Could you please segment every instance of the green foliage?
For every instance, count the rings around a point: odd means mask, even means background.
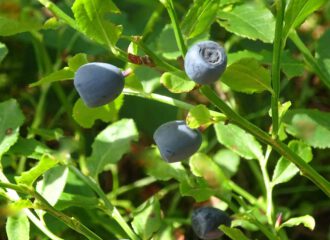
[[[202,153],[197,153],[190,158],[189,164],[192,172],[195,176],[204,178],[210,187],[218,191],[219,191],[220,194],[225,196],[229,194],[228,185],[227,187],[228,182],[226,176],[213,160],[206,155]]]
[[[234,175],[235,175],[239,168],[240,160],[239,156],[234,152],[228,149],[220,149],[214,156],[214,161],[219,165],[222,170],[227,176],[227,177],[231,177]]]
[[[189,92],[195,87],[195,83],[187,78],[184,73],[178,72],[179,73],[166,72],[161,76],[160,81],[167,89],[174,93],[180,93]]]
[[[183,34],[189,39],[199,36],[204,33],[208,31],[212,23],[215,21],[221,0],[195,0],[192,6],[190,7],[188,12],[182,22],[181,26]]]
[[[22,173],[21,176],[15,177],[16,182],[20,184],[31,185],[35,182],[36,179],[48,170],[55,166],[58,162],[58,161],[54,156],[48,155],[44,155],[36,165],[29,170],[25,172]]]
[[[251,94],[256,92],[260,92],[265,91],[273,92],[270,84],[271,80],[270,79],[270,75],[269,71],[262,66],[255,60],[251,58],[247,58],[238,61],[229,66],[223,75],[222,74],[221,81],[223,82],[233,90],[236,91]]]
[[[8,53],[8,49],[7,49],[6,45],[0,42],[0,64],[1,62],[5,57]]]
[[[28,218],[23,214],[18,214],[20,215],[9,217],[8,218],[6,224],[6,229],[7,235],[9,240],[28,240],[31,238],[29,237],[30,231],[30,224]]]
[[[72,9],[77,24],[79,29],[85,34],[92,39],[100,44],[105,45],[112,49],[114,48],[122,32],[122,26],[117,26],[105,18],[106,13],[120,13],[119,9],[116,6],[112,1],[92,0],[78,0],[73,3]]]
[[[209,110],[204,106],[206,105],[198,105],[194,107],[189,111],[189,112],[186,119],[187,124],[189,127],[194,129],[199,127],[203,125],[208,125],[213,123],[214,122],[211,115]]]
[[[236,153],[240,156],[246,159],[262,159],[263,157],[262,148],[260,144],[256,140],[254,137],[234,124],[218,123],[214,125],[218,141],[229,149]]]
[[[321,37],[317,42],[316,49],[316,58],[317,62],[321,67],[324,73],[326,74],[327,78],[324,79],[327,81],[327,85],[330,86],[330,55],[328,49],[328,44],[330,40],[330,30],[327,30]]]
[[[56,167],[50,169],[44,173],[43,178],[43,179],[37,182],[37,191],[53,206],[55,205],[63,192],[65,185],[67,181],[68,173],[69,172],[67,167],[65,166],[54,166]]]
[[[106,105],[100,107],[94,108],[90,108],[85,105],[81,99],[78,99],[73,108],[73,117],[78,124],[85,128],[91,128],[94,124],[96,120],[102,120],[102,121],[107,123],[109,122],[113,122],[118,119],[118,113],[124,101],[124,97],[125,96],[121,95],[114,101]]]
[[[320,148],[330,148],[330,141],[329,143],[330,136],[330,113],[322,112],[318,110],[304,109],[299,110],[289,110],[285,116],[283,121],[286,126],[286,131],[290,134],[296,137],[301,139],[308,144],[313,147]]]
[[[136,141],[138,138],[138,133],[134,121],[131,119],[123,119],[110,125],[105,129],[98,134],[92,146],[93,150],[92,154],[87,160],[88,167],[90,175],[96,178],[98,174],[106,170],[109,164],[115,164],[121,159],[122,155],[130,151],[130,145],[132,141]]]
[[[314,230],[315,226],[315,221],[313,217],[309,215],[306,215],[304,216],[292,218],[288,220],[281,224],[279,228],[287,227],[291,227],[296,226],[302,224],[307,228],[311,229],[309,230]]]
[[[330,4],[325,0],[248,0],[204,0],[185,1],[163,0],[158,1],[140,0],[96,0],[54,1],[0,0],[0,193],[1,237],[11,240],[40,239],[90,239],[94,240],[109,239],[155,240],[192,239],[197,238],[191,229],[191,214],[194,207],[211,206],[226,210],[233,220],[231,227],[217,226],[228,239],[323,239],[330,234],[322,216],[327,216],[326,204],[330,195],[329,171],[326,161],[329,157],[330,122],[329,105],[330,65],[328,20],[330,15]],[[116,100],[97,108],[88,108],[79,97],[71,81],[79,67],[89,62],[104,62],[113,64],[130,75],[125,77],[125,89]],[[227,69],[218,81],[209,86],[200,86],[188,78],[183,69],[185,54],[188,47],[201,40],[212,40],[223,44],[228,57]],[[190,128],[199,129],[203,136],[202,145],[198,152],[182,162],[170,163],[163,160],[153,140],[153,133],[158,126],[167,121],[184,119]],[[302,225],[313,232],[302,231],[298,225]]]
[[[63,69],[53,72],[39,80],[39,81],[32,84],[29,86],[34,87],[43,84],[49,83],[66,80],[70,80],[74,78],[74,74],[77,69],[82,65],[87,63],[87,55],[85,54],[80,53],[68,59],[68,66],[63,68]]]
[[[274,172],[272,179],[272,184],[275,185],[282,183],[288,182],[290,180],[299,172],[299,170],[296,166],[286,159],[282,157],[281,157],[277,163]],[[306,144],[300,141],[294,140],[290,142],[288,146],[306,162],[310,162],[313,158],[312,151],[311,147],[310,147]]]
[[[134,214],[134,218],[132,224],[134,231],[143,239],[150,239],[151,236],[160,228],[161,224],[161,217],[160,204],[157,198],[153,197],[147,201],[137,208],[133,214]]]
[[[18,19],[14,19],[0,15],[0,36],[9,36],[24,32],[32,31],[36,31],[42,28],[42,27],[41,23],[32,18],[26,14],[22,14],[22,16]]]
[[[230,9],[224,9],[219,11],[217,16],[219,24],[223,27],[228,31],[240,36],[255,40],[260,40],[269,43],[273,42],[275,29],[275,22],[274,18],[272,14],[263,4],[247,2],[248,3],[235,5]]]
[[[16,100],[12,99],[9,100],[1,103],[0,104],[0,157],[6,152],[10,149],[11,146],[15,144],[15,143],[18,139],[19,135],[19,127],[23,124],[24,120],[24,116],[20,109]]]
[[[236,240],[248,240],[248,239],[239,229],[235,228],[231,228],[224,225],[223,225],[221,226],[220,227],[220,228],[225,234],[226,235],[231,239]]]
[[[291,29],[295,29],[297,27],[312,13],[318,9],[328,1],[324,0],[290,0],[287,7],[285,14],[285,19],[284,17],[285,25],[283,31],[283,38],[287,37]]]

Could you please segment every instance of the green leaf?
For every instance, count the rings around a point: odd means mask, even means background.
[[[315,221],[313,217],[309,215],[305,215],[300,217],[292,218],[288,220],[282,224],[280,225],[279,229],[285,227],[290,227],[297,226],[301,224],[303,224],[303,225],[311,230],[314,230],[315,226]]]
[[[275,20],[273,15],[270,10],[266,8],[263,4],[259,3],[246,2],[246,3],[239,5],[235,5],[228,10],[220,10],[217,15],[218,20],[219,24],[223,27],[228,31],[240,36],[248,38],[254,40],[258,39],[264,42],[269,43],[273,42],[275,30]]]
[[[35,180],[48,170],[52,168],[58,163],[58,159],[55,159],[55,157],[47,154],[45,154],[35,166],[31,168],[27,171],[23,172],[20,176],[14,178],[18,184],[23,184],[31,186],[35,181]]]
[[[48,83],[50,83],[60,81],[69,80],[74,78],[74,73],[70,68],[66,67],[63,68],[63,69],[53,72],[46,76],[42,78],[38,81],[29,85],[31,87],[33,87]]]
[[[39,160],[40,159],[46,154],[50,154],[51,150],[46,146],[42,143],[34,139],[29,139],[19,138],[17,142],[11,148],[8,154],[12,154],[16,156],[23,156],[25,157]]]
[[[194,81],[187,79],[186,75],[184,73],[178,72],[166,72],[161,76],[160,81],[168,90],[174,93],[182,93],[191,91],[195,86],[196,85]]]
[[[214,126],[216,132],[217,140],[229,149],[236,153],[240,156],[246,159],[262,159],[263,155],[262,148],[260,144],[253,136],[237,126],[232,124],[217,123]]]
[[[261,92],[266,90],[270,92],[273,92],[271,85],[270,72],[262,66],[257,60],[250,58],[246,59],[243,59],[230,65],[221,77],[221,81],[231,88],[232,90],[249,94],[257,92]]]
[[[4,215],[11,216],[15,215],[20,214],[23,209],[28,208],[32,208],[34,207],[33,203],[29,200],[25,199],[20,199],[16,201],[11,203],[7,204],[5,208],[1,210],[1,213]]]
[[[122,32],[122,26],[117,26],[111,22],[106,19],[106,14],[113,13],[119,14],[120,12],[116,5],[110,0],[105,1],[103,0],[76,0],[73,5],[72,8],[76,22],[80,30],[90,38],[100,44],[108,46],[109,48],[113,50]]]
[[[124,95],[121,95],[113,101],[108,104],[98,107],[94,108],[90,108],[85,105],[81,99],[78,99],[73,108],[73,117],[77,123],[81,126],[85,128],[91,128],[96,120],[100,120],[107,123],[116,121],[118,118],[119,111],[123,104]]]
[[[168,59],[175,60],[181,55],[181,53],[177,45],[172,24],[166,24],[159,36],[159,37],[157,41],[157,49],[162,56]]]
[[[206,154],[202,153],[196,153],[190,158],[189,163],[192,172],[195,176],[204,178],[210,187],[216,190],[221,194],[224,195],[228,195],[229,193],[228,184],[227,186],[228,180],[225,175],[216,163],[209,157]]]
[[[329,0],[290,0],[286,9],[285,15],[284,17],[285,25],[283,31],[283,38],[287,37],[291,29],[295,29],[297,27],[311,14],[325,4]]]
[[[93,151],[91,156],[87,159],[87,163],[90,175],[96,178],[98,174],[105,170],[109,164],[114,164],[118,162],[122,157],[126,153],[130,152],[131,142],[138,140],[138,132],[134,122],[132,119],[123,119],[110,125],[105,129],[97,135],[92,146]]]
[[[155,177],[158,180],[165,181],[169,180],[173,178],[177,180],[177,181],[181,181],[184,180],[184,179],[187,174],[186,170],[183,167],[180,162],[174,163],[169,164],[162,159],[160,155],[158,150],[155,148],[151,148],[153,149],[148,149],[142,154],[142,158],[145,164],[146,171],[148,175]]]
[[[19,127],[23,124],[24,120],[24,116],[17,103],[15,99],[11,99],[4,102],[0,103],[0,160],[2,156],[2,155],[9,150],[11,146],[15,144],[18,139],[19,135]]]
[[[152,197],[140,206],[133,212],[134,218],[132,222],[132,226],[135,232],[143,239],[150,239],[154,233],[158,231],[158,230],[161,226],[162,220],[161,215],[160,204],[157,198],[153,197]]]
[[[88,63],[87,55],[84,53],[79,53],[74,56],[69,58],[68,61],[68,67],[69,67],[71,71],[76,72],[80,66],[81,66]]]
[[[6,224],[6,231],[8,239],[9,240],[28,240],[30,239],[29,234],[30,236],[30,224],[28,219],[26,215],[22,214],[19,214],[19,215],[12,217],[8,217]]]
[[[9,36],[24,32],[35,31],[36,31],[42,28],[42,24],[35,19],[36,18],[31,18],[31,16],[21,16],[20,19],[12,19],[4,16],[0,16],[0,36]]]
[[[85,209],[89,209],[98,208],[100,203],[99,199],[95,197],[88,197],[74,193],[76,194],[71,194],[63,192],[55,205],[56,209],[61,211],[71,207],[80,207]]]
[[[220,166],[222,170],[227,176],[228,177],[232,177],[238,170],[240,159],[238,155],[234,152],[228,149],[220,149],[214,156],[214,161]]]
[[[300,60],[298,60],[293,57],[293,53],[288,50],[285,50],[282,55],[281,58],[281,69],[286,76],[290,79],[294,77],[301,76],[303,76],[304,72],[304,63]],[[273,59],[273,54],[271,51],[263,50],[259,53],[263,56],[263,59],[259,61],[264,64],[271,66]]]
[[[321,78],[321,80],[325,81],[326,86],[330,86],[330,55],[329,50],[330,34],[330,30],[327,30],[316,43],[316,58],[317,62],[325,76],[327,77],[325,78]]]
[[[296,137],[302,139],[306,143],[313,147],[318,148],[330,148],[330,113],[322,112],[318,110],[306,109],[300,109],[298,110],[289,110],[284,117],[283,121],[286,127],[286,131],[290,134]]]
[[[188,39],[196,37],[209,31],[211,24],[215,21],[217,14],[220,2],[220,0],[195,0],[193,4],[189,9],[188,13],[185,16],[182,22],[181,26],[182,32]]]
[[[161,86],[159,79],[160,79],[160,73],[154,69],[150,68],[150,67],[134,65],[133,70],[134,74],[131,74],[133,75],[128,77],[131,78],[131,82],[134,81],[140,82],[142,84],[144,92],[150,93],[152,92],[160,86]]]
[[[8,53],[8,49],[7,49],[6,45],[0,42],[0,64],[4,58],[5,58]]]
[[[292,57],[292,53],[288,50],[287,50],[285,51],[284,51],[281,57],[281,69],[288,78],[289,79],[294,78],[292,77],[302,76],[304,72],[304,66],[303,62]],[[242,50],[244,51],[240,51],[228,54],[228,66],[236,62],[245,58],[253,58],[259,61],[260,63],[269,65],[269,67],[272,63],[272,53],[271,51],[263,50],[259,52],[254,52],[247,50]]]
[[[60,81],[69,80],[74,78],[75,72],[81,65],[88,63],[87,59],[87,55],[82,53],[80,53],[68,59],[68,66],[63,68],[63,69],[53,72],[34,83],[30,84],[30,87],[33,87],[38,86],[42,84],[50,83]]]
[[[42,180],[38,182],[37,183],[37,191],[47,200],[49,204],[53,206],[56,204],[62,193],[66,184],[67,179],[68,175],[68,167],[64,166],[57,166],[53,168],[48,170],[44,175]]]
[[[211,188],[204,178],[200,177],[189,177],[187,176],[184,180],[180,181],[180,192],[182,196],[188,196],[192,197],[198,202],[200,202],[208,200],[209,198],[217,193],[217,190]]]
[[[249,238],[248,238],[241,232],[242,231],[236,228],[231,228],[224,225],[221,225],[219,228],[223,231],[225,235],[229,237],[230,239],[235,240],[249,240]]]
[[[261,52],[255,52],[247,50],[241,50],[243,51],[231,52],[233,53],[228,53],[228,61],[227,66],[229,66],[233,64],[234,63],[246,58],[250,59],[253,58],[259,61],[260,63],[263,59],[263,54],[262,56]]]
[[[220,7],[224,7],[225,6],[235,4],[240,3],[244,0],[221,0],[220,5]]]
[[[194,128],[199,128],[200,126],[205,125],[207,126],[213,123],[214,121],[213,117],[211,116],[210,112],[206,106],[202,104],[198,104],[200,105],[195,106],[191,109],[190,109],[186,119],[187,125],[191,128],[196,129]]]
[[[299,169],[292,163],[288,160],[282,157],[281,157],[277,163],[273,173],[272,184],[275,185],[282,183],[288,182],[290,180],[299,172]],[[311,147],[304,143],[300,141],[296,140],[292,140],[289,144],[289,148],[301,157],[307,163],[311,161],[313,157]]]

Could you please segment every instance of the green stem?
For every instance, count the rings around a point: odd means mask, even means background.
[[[313,56],[310,51],[306,46],[299,36],[296,31],[293,31],[289,36],[289,37],[299,50],[300,50],[304,57],[306,62],[311,68],[314,73],[318,75],[318,76],[329,89],[330,87],[330,76],[329,76],[322,70],[317,62]]]
[[[260,204],[259,203],[257,199],[252,195],[248,192],[242,188],[234,182],[233,181],[229,181],[228,183],[231,189],[238,194],[247,200],[250,204],[254,205],[258,205],[261,209],[265,210],[265,207]]]
[[[114,165],[111,165],[110,169],[112,176],[112,192],[117,192],[117,191],[119,187],[119,182],[118,167],[116,164],[112,164]]]
[[[233,122],[245,130],[253,135],[266,144],[271,145],[277,152],[296,165],[300,170],[302,175],[308,178],[320,189],[330,198],[330,183],[316,171],[307,163],[287,146],[278,139],[274,139],[268,134],[244,118],[239,115],[235,112],[223,101],[219,98],[209,86],[202,86],[200,90],[210,101],[213,104],[219,109],[227,116],[229,120]]]
[[[274,233],[272,233],[272,231],[268,229],[265,225],[258,221],[255,217],[250,214],[249,215],[249,216],[244,217],[246,220],[252,223],[257,226],[260,231],[264,233],[265,237],[266,235],[268,239],[273,240],[280,240],[279,238],[274,235]]]
[[[178,47],[180,50],[183,57],[184,57],[187,51],[187,50],[183,37],[179,23],[174,7],[173,1],[171,0],[163,0],[162,3],[165,7],[167,10],[170,17],[174,32],[176,40]]]
[[[173,106],[177,107],[181,109],[188,110],[188,111],[195,107],[194,105],[186,103],[187,102],[182,101],[169,97],[153,93],[147,93],[139,91],[124,88],[126,89],[123,90],[123,94],[133,96],[135,96],[160,102]],[[228,118],[224,115],[215,111],[209,110],[212,117],[216,117],[218,121],[224,121]]]
[[[15,200],[16,200],[20,199],[16,192],[18,192],[28,195],[30,195],[40,202],[40,208],[46,211],[63,222],[68,226],[77,232],[80,233],[86,237],[91,240],[102,240],[102,239],[81,223],[76,219],[72,217],[70,217],[58,211],[52,206],[37,192],[32,188],[30,188],[26,186],[14,184],[7,182],[7,178],[3,174],[1,171],[0,175],[1,173],[0,179],[1,177],[0,186],[2,188],[11,189],[17,191],[12,194]],[[40,228],[39,224],[36,226],[38,227],[42,230],[45,228]],[[48,233],[47,230],[45,234]]]
[[[77,232],[83,235],[89,239],[92,240],[102,240],[102,238],[101,238],[88,228],[75,218],[74,217],[70,217],[58,211],[52,206],[48,203],[46,199],[45,199],[37,192],[32,188],[31,189],[26,187],[26,188],[21,187],[26,190],[21,191],[24,193],[28,193],[36,199],[41,203],[41,208],[54,216],[63,222],[68,226]]]
[[[78,169],[71,165],[69,165],[69,169],[77,176],[87,184],[104,202],[106,209],[105,208],[106,213],[114,219],[124,230],[131,240],[140,240],[138,236],[137,236],[126,222],[118,211],[110,202],[105,194],[95,182],[91,177],[85,175],[78,170]]]
[[[283,4],[283,0],[277,0],[276,4],[277,12],[275,34],[273,53],[272,68],[272,85],[274,92],[272,95],[271,103],[272,111],[272,116],[273,130],[272,132],[274,137],[277,137],[279,126],[279,118],[278,105],[280,90],[280,77],[281,57],[282,53],[284,44],[282,38],[283,27],[283,23],[285,4]]]
[[[113,191],[110,193],[108,195],[109,198],[114,198],[112,197],[117,196],[125,193],[129,191],[134,189],[143,187],[151,184],[157,181],[158,180],[153,177],[148,177],[138,180],[131,184],[123,186],[119,188],[115,191]]]
[[[71,27],[76,30],[78,30],[78,28],[76,24],[74,19],[69,16],[63,11],[54,3],[49,0],[39,0],[39,2],[52,12],[56,16],[60,19],[61,19],[65,22]]]
[[[31,222],[35,224],[36,227],[40,229],[43,233],[51,239],[54,240],[64,240],[58,237],[54,234],[45,226],[43,222],[36,217],[29,209],[24,209],[23,211],[30,220]],[[20,198],[16,191],[9,187],[17,187],[15,186],[9,185],[5,185],[9,183],[9,182],[7,178],[3,173],[4,172],[0,171],[0,184],[2,184],[2,186],[0,185],[3,188],[9,188],[5,194],[5,197],[13,201],[18,201]]]
[[[266,195],[266,192],[264,183],[262,173],[260,171],[259,164],[255,161],[247,161],[248,164],[257,181],[260,188],[260,191],[261,189],[263,195]]]
[[[26,215],[34,225],[38,227],[44,234],[52,240],[65,240],[61,238],[52,233],[44,224],[41,220],[39,220],[29,209],[25,209],[23,210]]]
[[[271,146],[267,144],[267,148],[265,156],[263,159],[259,159],[259,162],[260,166],[264,181],[266,193],[267,210],[266,212],[268,223],[271,225],[273,225],[274,221],[273,220],[273,204],[272,195],[273,187],[271,183],[267,168],[268,159],[272,150]]]

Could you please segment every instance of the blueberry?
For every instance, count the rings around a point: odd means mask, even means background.
[[[80,96],[84,102],[88,107],[97,107],[101,106],[110,102],[119,96],[122,91],[124,87],[124,77],[120,69],[115,66],[105,63],[95,62],[83,65],[76,71],[74,79],[74,85]]]
[[[223,232],[219,229],[217,228],[221,225],[231,226],[231,220],[227,214],[219,209],[211,207],[200,207],[202,208],[195,209],[193,212],[191,222],[192,220],[192,226],[193,230],[198,237],[205,240],[216,239],[222,236]]]
[[[201,134],[198,130],[194,130],[190,128],[186,125],[184,121],[172,121],[164,124],[159,127],[155,132],[153,136],[154,139],[164,160],[171,163],[180,161],[190,157],[192,155],[198,150],[201,144],[202,140]]]
[[[224,48],[217,43],[212,41],[202,41],[192,46],[188,51],[185,57],[184,67],[185,71],[189,78],[196,82],[200,84],[210,84],[218,80],[225,70],[227,63],[227,57]]]

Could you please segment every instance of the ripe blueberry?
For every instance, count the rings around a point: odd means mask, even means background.
[[[74,79],[74,85],[80,96],[84,102],[88,107],[97,107],[101,106],[110,102],[119,96],[122,91],[124,87],[124,77],[120,69],[115,66],[105,63],[95,62],[83,65],[76,71]]]
[[[198,150],[201,144],[202,140],[201,134],[198,130],[194,130],[190,128],[186,125],[184,121],[172,121],[164,124],[159,127],[155,132],[153,136],[154,139],[164,160],[171,163],[180,161],[190,157],[192,155]]]
[[[219,209],[211,207],[200,207],[202,208],[195,209],[193,212],[191,220],[192,222],[192,227],[195,233],[199,238],[207,240],[213,239],[217,239],[223,235],[223,232],[217,228],[221,225],[223,225],[230,226],[231,222],[231,220],[227,214]]]
[[[188,51],[185,57],[184,67],[185,71],[189,78],[196,82],[200,84],[210,84],[218,80],[225,70],[227,63],[227,57],[224,48],[217,43],[212,41],[202,41],[192,46]]]

